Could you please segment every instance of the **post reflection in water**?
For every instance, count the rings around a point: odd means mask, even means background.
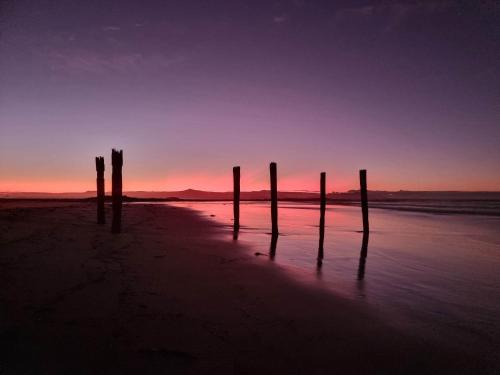
[[[320,238],[318,251],[317,262],[317,266],[320,267],[321,267],[323,258],[324,256],[324,245],[323,247],[324,239],[324,226],[320,226]]]
[[[233,232],[233,240],[238,240],[239,230],[234,227]]]
[[[317,279],[321,280],[323,279],[322,262],[323,261],[318,260],[316,270],[316,275]]]
[[[318,250],[317,263],[317,270],[320,271],[322,266],[323,256],[324,258],[323,247],[320,239],[320,246]]]
[[[316,263],[317,269],[319,271],[320,271],[322,266],[322,261],[323,257],[319,257],[318,255],[317,261],[317,265]]]
[[[364,232],[362,241],[362,245],[360,255],[358,270],[358,275],[357,279],[359,280],[363,280],[364,278],[365,273],[365,269],[367,254],[368,246],[369,234],[368,232]]]
[[[277,242],[278,238],[278,234],[272,234],[270,248],[270,253],[269,253],[271,261],[272,260],[274,260],[276,252]]]

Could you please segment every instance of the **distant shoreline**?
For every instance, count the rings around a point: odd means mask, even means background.
[[[451,191],[388,191],[368,190],[369,201],[390,201],[394,202],[416,200],[425,201],[445,200],[460,201],[500,201],[500,192],[482,191],[471,192]],[[124,196],[129,200],[142,201],[231,201],[233,197],[233,191],[216,192],[188,189],[181,191],[123,191]],[[55,193],[33,192],[0,192],[0,199],[76,199],[81,200],[94,198],[96,194],[95,190],[75,193]],[[289,191],[278,191],[278,199],[285,201],[319,201],[319,192]],[[352,190],[345,192],[327,192],[327,199],[331,201],[346,202],[358,202],[360,198],[360,190]],[[259,191],[242,191],[239,198],[243,201],[266,201],[270,199],[270,190],[261,190]]]
[[[440,215],[474,215],[500,217],[500,199],[438,199],[423,198],[417,199],[379,199],[369,199],[369,207],[372,209],[380,209],[404,212],[410,212]],[[223,199],[155,198],[132,197],[124,196],[123,199],[125,203],[163,203],[175,202],[180,203],[184,202],[213,203],[232,203],[232,199]],[[16,204],[21,202],[42,203],[46,202],[75,203],[83,203],[96,201],[95,197],[85,198],[4,198],[0,197],[0,202]],[[355,199],[327,198],[327,205],[355,206],[359,206],[361,200]],[[280,202],[311,204],[319,204],[319,197],[317,198],[279,198]],[[269,199],[264,198],[260,199],[242,199],[241,203],[248,203],[269,202]],[[111,196],[106,196],[106,202],[111,203]]]

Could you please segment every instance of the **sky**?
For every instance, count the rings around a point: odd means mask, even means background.
[[[135,1],[117,0],[0,0],[0,191],[69,192],[95,190],[95,156],[105,156],[107,191],[111,181],[111,148],[124,149],[124,189],[168,191],[190,188],[225,192],[232,189],[232,166],[241,165],[243,191],[269,188],[269,161],[278,162],[279,190],[319,190],[319,172],[327,171],[327,190],[342,191],[359,188],[358,169],[367,168],[369,190],[500,190],[500,1],[428,0],[424,1],[204,0]]]

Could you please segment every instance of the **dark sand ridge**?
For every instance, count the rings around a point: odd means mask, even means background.
[[[124,208],[124,233],[112,236],[108,226],[97,226],[95,205],[88,203],[40,204],[36,207],[17,207],[11,202],[0,209],[0,354],[0,373],[10,374],[207,373],[295,373],[299,374],[356,373],[485,373],[480,353],[463,353],[388,327],[381,316],[323,290],[309,288],[287,277],[271,262],[257,261],[252,251],[234,242],[222,240],[220,234],[223,229],[188,210],[160,205],[129,205]]]

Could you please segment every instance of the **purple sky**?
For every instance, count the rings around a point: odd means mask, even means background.
[[[367,168],[370,189],[395,189],[500,190],[500,7],[497,1],[310,1],[306,0],[268,1],[133,1],[118,0],[2,1],[0,9],[0,191],[76,191],[96,189],[93,156],[105,155],[109,181],[111,147],[124,148],[124,189],[173,190],[191,187],[209,190],[231,190],[232,165],[242,165],[242,190],[268,187],[268,162],[277,161],[281,190],[317,190],[320,172],[326,170],[329,190],[357,189],[357,169]]]

